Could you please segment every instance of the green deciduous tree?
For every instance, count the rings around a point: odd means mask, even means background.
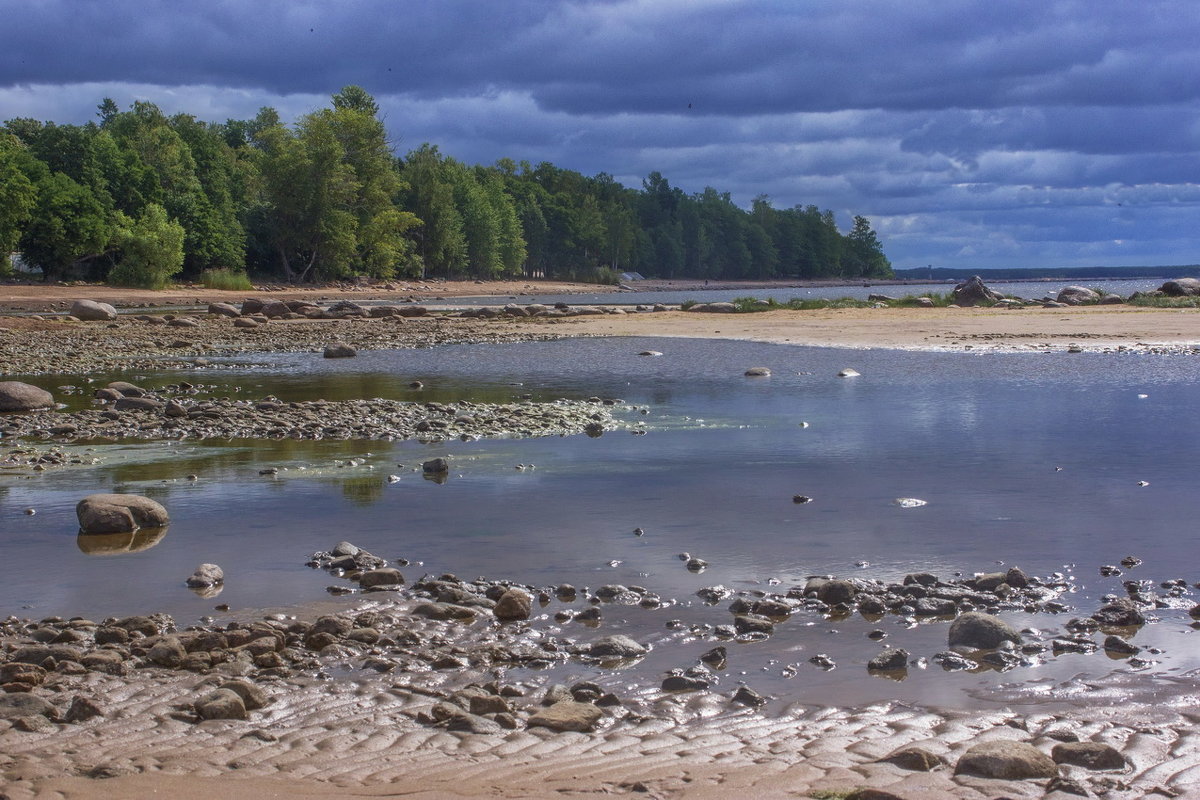
[[[881,245],[867,218],[860,215],[854,217],[853,229],[847,234],[842,256],[842,264],[847,277],[889,277],[892,273],[891,264],[885,256]]]
[[[24,228],[30,219],[36,204],[37,194],[33,183],[22,167],[22,162],[32,158],[25,150],[23,145],[15,136],[0,130],[0,274],[6,274],[10,269],[10,255],[16,248]]]
[[[112,215],[89,189],[62,173],[52,173],[37,161],[40,173],[33,182],[38,197],[18,244],[25,262],[41,269],[46,280],[56,279],[72,268],[111,254],[110,246],[115,232]]]
[[[119,256],[118,262],[108,275],[108,282],[113,285],[155,289],[164,288],[183,267],[185,233],[182,225],[169,219],[166,210],[156,203],[150,203],[140,217],[131,222],[126,218],[116,232],[114,237]]]

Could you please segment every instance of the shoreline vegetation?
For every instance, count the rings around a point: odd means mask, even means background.
[[[20,266],[52,280],[76,276],[131,287],[164,288],[175,276],[228,283],[239,275],[271,276],[286,282],[462,276],[483,279],[533,277],[615,284],[623,273],[704,279],[888,277],[892,268],[868,219],[857,214],[843,233],[833,212],[813,205],[776,209],[766,195],[757,196],[747,211],[713,186],[688,195],[655,170],[632,189],[603,172],[591,177],[550,164],[501,159],[491,166],[463,164],[427,142],[402,156],[394,153],[374,98],[359,86],[345,86],[323,107],[288,123],[273,108],[262,108],[254,119],[207,122],[183,113],[168,117],[155,104],[137,100],[124,112],[108,97],[99,104],[97,119],[82,126],[26,118],[7,119],[0,128],[0,180],[4,181],[6,208],[0,219],[0,275],[8,271],[11,253],[18,253]]]
[[[0,626],[6,709],[0,722],[0,771],[8,800],[155,797],[362,797],[394,795],[399,786],[409,797],[591,797],[598,793],[653,797],[965,798],[1066,797],[1089,791],[1111,798],[1186,796],[1200,788],[1194,726],[1186,711],[1191,682],[1127,674],[1088,682],[1062,693],[1084,699],[1055,706],[1015,690],[968,709],[912,707],[898,702],[836,709],[801,694],[795,704],[765,709],[728,673],[715,692],[698,688],[720,670],[713,660],[681,668],[670,687],[554,686],[503,677],[506,666],[529,659],[637,658],[636,646],[598,630],[572,629],[573,643],[554,638],[528,619],[545,607],[586,629],[580,612],[610,602],[654,602],[639,591],[567,609],[565,587],[520,587],[503,581],[465,582],[446,576],[411,586],[384,560],[332,541],[330,553],[312,554],[313,563],[359,595],[302,608],[229,612],[203,630],[178,631],[167,618],[5,620]],[[518,341],[581,335],[737,338],[816,346],[974,350],[1192,354],[1200,348],[1200,311],[1119,304],[898,308],[877,301],[867,308],[777,309],[744,314],[585,306],[536,310],[509,302],[523,293],[594,292],[593,286],[521,282],[402,283],[392,287],[333,286],[252,292],[191,287],[156,292],[78,285],[0,285],[0,372],[8,376],[183,368],[218,370],[221,356],[253,352],[306,351],[317,357],[334,341],[359,349],[427,346],[443,342]],[[900,613],[890,602],[922,601],[945,612],[1057,602],[1053,582],[1011,571],[963,583],[914,574],[909,590],[836,580],[744,598],[734,636],[764,634],[793,614]],[[1138,623],[1131,601],[1078,610],[1080,629],[1107,629],[1118,649]],[[1023,634],[1028,653],[1000,639],[979,656],[1000,663],[1058,647],[1086,647],[1079,637]],[[116,389],[105,419],[165,417],[172,398],[132,397]],[[485,314],[426,310],[439,297],[492,294],[498,301]],[[96,321],[63,321],[75,300],[112,301],[128,313]],[[1186,586],[1162,595],[1177,614],[1188,604]],[[353,662],[354,675],[328,680],[321,671]],[[373,316],[366,301],[391,301],[389,312]],[[228,303],[233,310],[179,311],[208,303]],[[233,715],[204,710],[210,700]],[[562,427],[579,431],[580,417]]]

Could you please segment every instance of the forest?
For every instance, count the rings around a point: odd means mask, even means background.
[[[332,96],[330,105],[286,124],[272,108],[262,108],[254,119],[210,123],[186,114],[167,116],[152,102],[136,102],[124,112],[108,97],[99,104],[96,121],[77,126],[17,117],[0,126],[0,274],[14,270],[13,256],[49,281],[78,278],[153,289],[218,271],[296,283],[353,279],[537,277],[612,283],[624,271],[658,279],[885,278],[893,271],[867,218],[856,216],[848,233],[841,233],[832,212],[811,205],[777,209],[762,195],[746,211],[713,187],[689,195],[654,171],[634,190],[603,173],[591,177],[544,162],[535,165],[503,159],[490,166],[463,164],[426,143],[401,157],[393,152],[375,100],[362,87],[348,86]]]

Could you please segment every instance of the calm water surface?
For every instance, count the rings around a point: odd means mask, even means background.
[[[93,447],[103,465],[26,477],[0,474],[6,576],[0,584],[0,613],[33,616],[85,614],[94,617],[165,609],[187,625],[223,601],[238,609],[319,601],[335,579],[302,566],[309,554],[347,539],[381,556],[421,562],[403,569],[410,581],[425,572],[512,579],[533,584],[638,584],[679,602],[661,611],[609,605],[599,632],[568,626],[563,634],[583,638],[623,630],[653,642],[667,637],[666,621],[728,624],[727,603],[706,607],[693,593],[719,583],[737,589],[784,589],[817,573],[897,579],[918,569],[949,576],[1017,564],[1030,573],[1076,575],[1078,591],[1067,598],[1086,616],[1106,593],[1122,593],[1121,578],[1100,578],[1096,568],[1133,554],[1146,562],[1123,577],[1196,581],[1200,538],[1193,504],[1200,440],[1193,419],[1200,391],[1200,358],[1181,356],[1062,354],[947,354],[817,349],[755,343],[664,339],[585,339],[544,343],[365,352],[355,359],[327,360],[305,353],[240,359],[238,370],[185,375],[215,395],[300,399],[372,397],[442,401],[618,397],[626,401],[617,414],[629,429],[602,436],[469,442],[294,442],[151,443]],[[856,617],[836,622],[800,613],[766,642],[731,646],[730,683],[740,679],[783,698],[859,702],[889,697],[948,703],[978,685],[1015,680],[1058,680],[1079,672],[1103,674],[1117,665],[1102,655],[1062,657],[1045,666],[997,675],[945,674],[934,665],[900,684],[867,676],[863,664],[880,648],[864,634],[877,626],[889,632],[887,643],[926,658],[945,648],[946,623],[905,627],[892,617],[873,624]],[[73,504],[86,493],[109,490],[147,493],[169,507],[173,522],[163,539],[139,552],[102,555],[78,536]],[[1186,611],[1168,609],[1134,641],[1164,648],[1153,671],[1174,675],[1200,666]],[[648,674],[690,663],[714,642],[673,640],[637,668]],[[221,564],[228,580],[219,600],[198,598],[182,582],[201,561]],[[455,465],[447,483],[436,485],[412,471],[422,460],[441,454]],[[1014,615],[1014,624],[1058,630],[1068,617]],[[826,674],[806,662],[819,651],[833,654],[840,668]],[[711,562],[704,574],[689,573],[677,556],[685,551]],[[156,388],[181,376],[122,376]],[[750,366],[771,367],[771,378],[743,377]],[[917,497],[929,505],[904,510],[894,500]],[[836,378],[842,367],[854,367],[861,377]],[[815,498],[804,506],[791,502],[796,493]],[[73,380],[38,380],[49,389]],[[592,674],[575,664],[565,674]]]

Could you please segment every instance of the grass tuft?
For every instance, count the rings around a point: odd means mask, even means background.
[[[225,290],[250,291],[254,288],[249,278],[244,272],[225,269],[210,269],[202,272],[200,276],[200,282],[205,288],[217,290]]]

